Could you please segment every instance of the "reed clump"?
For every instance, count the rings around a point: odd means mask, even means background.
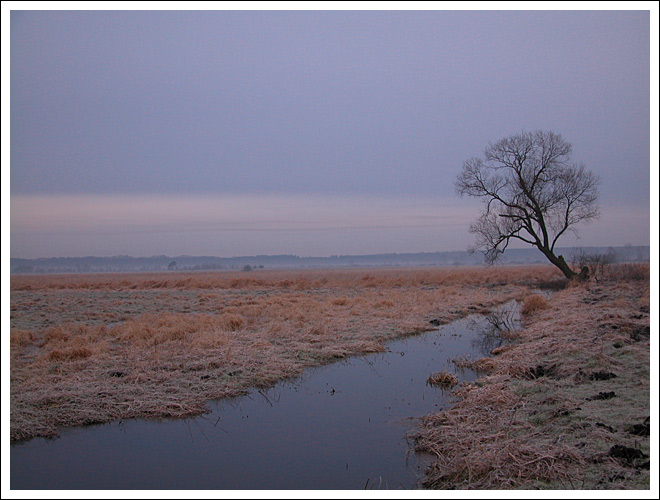
[[[450,388],[458,384],[459,380],[454,374],[448,372],[443,370],[444,371],[432,373],[427,380],[427,384],[434,387]]]

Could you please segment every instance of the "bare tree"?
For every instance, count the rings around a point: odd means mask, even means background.
[[[575,231],[575,224],[589,221],[599,216],[598,197],[598,178],[581,164],[575,164],[570,161],[572,146],[559,135],[548,131],[535,131],[507,137],[485,148],[484,159],[472,158],[466,161],[456,183],[457,194],[484,198],[484,210],[478,220],[471,224],[469,231],[477,235],[477,249],[482,250],[488,263],[495,263],[513,238],[537,247],[550,262],[559,268],[567,278],[572,279],[578,275],[566,262],[562,255],[555,255],[557,240],[568,231]]]
[[[588,253],[582,249],[578,249],[573,257],[573,261],[574,265],[581,269],[587,268],[589,271],[589,276],[594,278],[596,282],[599,282],[605,274],[606,270],[615,260],[615,251],[611,248],[605,253]]]

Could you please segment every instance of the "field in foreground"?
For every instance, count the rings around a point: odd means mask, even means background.
[[[598,470],[620,463],[590,441],[581,448],[563,436],[577,432],[608,432],[619,439],[633,420],[642,422],[649,409],[649,302],[648,267],[640,280],[629,276],[569,287],[546,299],[548,308],[530,306],[541,289],[556,289],[564,280],[549,266],[526,267],[371,270],[280,271],[11,277],[11,440],[54,435],[62,427],[134,417],[180,417],[204,413],[208,399],[239,395],[251,387],[268,387],[283,378],[299,375],[303,369],[355,354],[380,351],[389,340],[426,330],[474,312],[485,312],[514,298],[527,305],[526,327],[517,344],[478,364],[493,371],[483,383],[459,388],[462,398],[453,410],[428,418],[417,445],[439,456],[426,485],[432,487],[510,487],[556,485],[551,481],[578,479],[575,471],[586,470],[585,461],[599,455]],[[510,453],[546,443],[546,438],[563,447],[562,457]],[[619,405],[630,422],[620,424],[609,415],[586,416],[604,402],[609,410]],[[486,460],[497,469],[478,469],[471,454],[483,449],[495,452]],[[625,446],[648,455],[648,436],[625,441]],[[628,487],[631,475],[613,479],[596,487]],[[520,476],[519,465],[554,473]],[[593,374],[611,372],[618,376],[607,380],[590,380]],[[581,412],[577,425],[560,419],[577,413],[578,404]],[[648,472],[635,467],[642,485],[648,483]],[[592,483],[575,483],[572,487],[592,487]],[[569,392],[577,386],[589,394]],[[632,465],[644,463],[632,457]],[[601,448],[611,441],[598,441]]]
[[[239,395],[250,387],[266,387],[283,378],[299,375],[303,369],[355,354],[381,351],[388,340],[433,328],[428,322],[434,318],[444,324],[473,312],[483,311],[517,296],[536,283],[557,278],[550,268],[532,268],[281,271],[97,275],[19,276],[11,279],[11,440],[53,435],[62,427],[134,417],[180,417],[203,413],[208,399]]]
[[[573,284],[547,298],[530,296],[523,302],[524,326],[515,343],[492,351],[492,357],[474,361],[476,365],[490,372],[476,383],[465,384],[456,391],[459,400],[452,408],[425,418],[423,430],[417,435],[417,448],[434,454],[438,459],[428,472],[425,485],[432,488],[493,489],[497,488],[618,489],[649,489],[651,456],[650,433],[650,310],[648,266],[619,266],[598,282]]]

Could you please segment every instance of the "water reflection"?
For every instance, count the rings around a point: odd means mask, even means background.
[[[503,346],[511,342],[521,328],[520,313],[520,304],[516,301],[512,301],[486,315],[478,317],[473,317],[468,320],[468,328],[475,333],[475,337],[472,342],[472,348],[484,356],[489,356],[492,350]]]

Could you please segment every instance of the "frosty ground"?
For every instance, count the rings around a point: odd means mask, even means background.
[[[135,417],[185,417],[205,412],[208,400],[239,395],[253,387],[269,387],[282,378],[298,376],[303,370],[351,355],[382,351],[387,341],[415,334],[515,299],[525,306],[525,322],[513,343],[484,360],[472,360],[486,374],[478,383],[457,387],[458,402],[452,409],[428,417],[417,438],[418,448],[437,455],[426,482],[427,487],[502,488],[536,487],[611,488],[648,488],[649,437],[648,433],[650,320],[648,267],[618,267],[598,281],[570,285],[550,266],[510,266],[491,268],[378,269],[28,276],[11,278],[11,441],[54,435],[64,427]]]

